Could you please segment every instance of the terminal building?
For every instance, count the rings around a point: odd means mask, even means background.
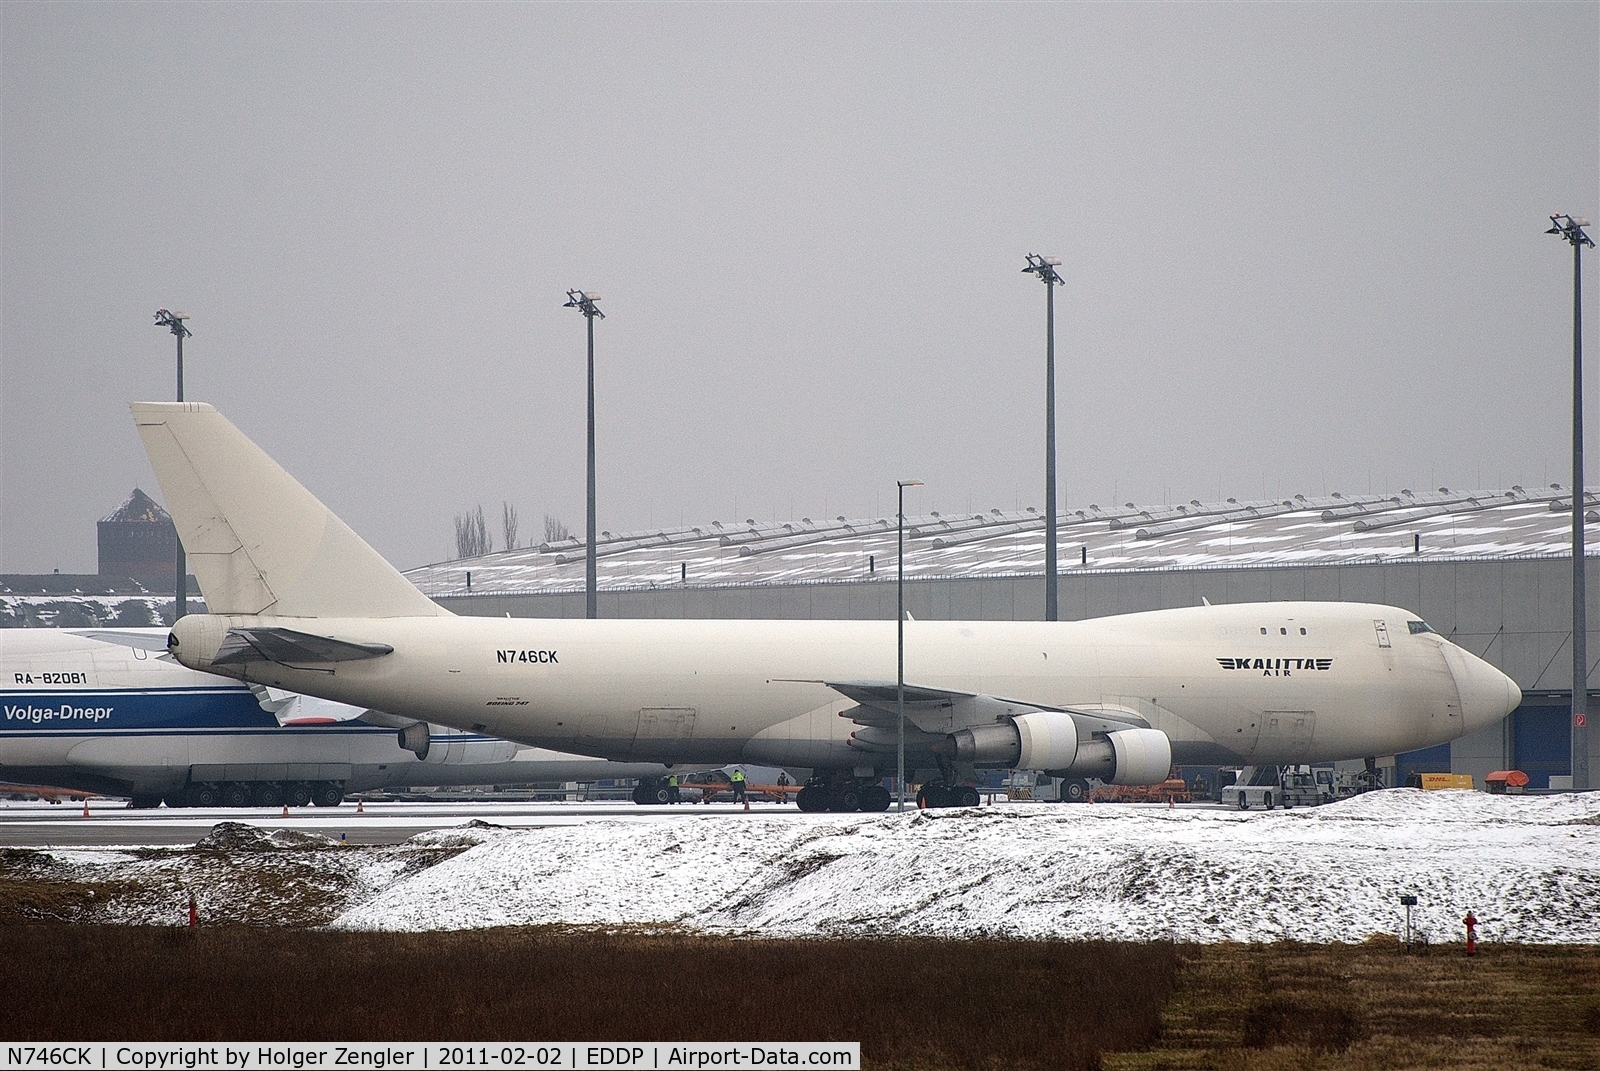
[[[1059,603],[1062,620],[1192,605],[1285,600],[1330,600],[1389,604],[1418,613],[1443,635],[1509,674],[1524,691],[1523,705],[1501,724],[1440,747],[1396,757],[1395,784],[1414,772],[1466,772],[1478,781],[1494,769],[1522,769],[1536,788],[1570,786],[1571,618],[1570,493],[1556,484],[1540,490],[1398,492],[1393,495],[1347,495],[1152,507],[1093,504],[1058,516]],[[892,517],[765,522],[748,519],[601,536],[596,541],[600,616],[615,618],[749,618],[894,619],[896,602],[896,524]],[[905,529],[905,606],[916,619],[1040,620],[1043,616],[1043,514],[1030,510],[907,517]],[[405,574],[427,594],[457,614],[578,618],[584,615],[585,545],[573,539],[421,567]],[[1599,638],[1591,630],[1588,648],[1600,655]],[[1600,620],[1592,594],[1588,620]]]

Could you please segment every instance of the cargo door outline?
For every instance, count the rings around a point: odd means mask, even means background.
[[[1268,710],[1261,713],[1261,724],[1256,751],[1267,752],[1275,757],[1270,761],[1280,764],[1297,762],[1310,748],[1314,738],[1316,714],[1313,710]]]
[[[648,759],[657,757],[670,759],[683,752],[693,736],[698,709],[693,707],[650,707],[639,710],[636,732],[629,751],[630,757]]]

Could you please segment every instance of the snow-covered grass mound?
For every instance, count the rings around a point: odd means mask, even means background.
[[[535,924],[666,926],[757,935],[900,934],[1037,938],[1356,941],[1400,928],[1402,891],[1419,895],[1414,923],[1433,940],[1459,940],[1468,909],[1480,920],[1480,939],[1543,943],[1600,943],[1600,793],[1541,798],[1393,789],[1312,810],[1241,813],[1213,809],[1023,804],[902,814],[692,818],[651,824],[611,822],[484,834],[481,845],[395,883],[335,920],[339,927],[412,930]]]

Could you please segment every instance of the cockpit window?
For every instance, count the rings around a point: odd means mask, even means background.
[[[1430,633],[1436,631],[1424,621],[1416,620],[1412,620],[1407,623],[1410,634],[1415,635],[1425,633]]]

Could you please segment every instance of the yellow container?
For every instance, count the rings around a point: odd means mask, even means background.
[[[1422,773],[1421,778],[1423,790],[1443,790],[1460,789],[1471,790],[1475,788],[1474,780],[1471,775],[1463,774],[1437,773]]]

